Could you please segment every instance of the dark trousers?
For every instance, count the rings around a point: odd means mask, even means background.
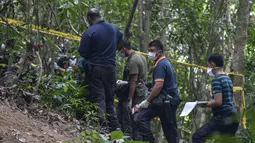
[[[228,116],[224,117],[219,115],[218,116],[214,116],[208,123],[204,125],[197,131],[193,134],[192,139],[192,143],[204,143],[206,139],[206,137],[208,137],[214,133],[220,132],[219,133],[221,134],[225,134],[229,135],[234,136],[238,128],[239,123],[238,122],[236,117],[235,116]]]
[[[85,66],[85,81],[88,86],[88,89],[89,93],[87,97],[88,100],[93,103],[97,103],[99,107],[99,113],[101,125],[104,121],[105,113],[107,113],[107,120],[109,121],[108,125],[109,125],[111,131],[112,131],[119,127],[116,111],[114,105],[114,98],[116,86],[116,72],[115,68],[103,66],[98,66],[87,64]]]
[[[124,133],[125,135],[130,136],[131,139],[136,140],[141,140],[141,138],[139,134],[137,122],[137,114],[132,114],[130,109],[127,107],[128,103],[127,101],[122,101],[120,100],[117,107],[117,112],[119,124],[121,125],[121,129]]]
[[[173,106],[171,115],[173,116],[173,120],[171,121],[168,120],[166,115],[165,108],[164,104],[157,107],[152,108],[150,107],[145,109],[141,109],[138,113],[138,124],[140,133],[143,138],[143,141],[149,141],[150,143],[154,143],[154,138],[151,130],[151,126],[150,123],[151,119],[156,118],[154,117],[159,117],[161,122],[164,134],[168,142],[169,143],[177,143],[179,142],[177,129],[176,118],[176,111],[177,107],[174,107]]]
[[[124,133],[132,138],[131,136],[132,134],[132,127],[131,120],[132,122],[131,114],[131,110],[127,108],[128,102],[126,101],[122,101],[120,99],[117,107],[117,110],[118,120],[121,126],[121,129]]]

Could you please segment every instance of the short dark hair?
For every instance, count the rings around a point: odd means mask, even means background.
[[[88,16],[91,20],[95,20],[97,18],[101,18],[101,15],[98,9],[94,8],[93,8],[89,10],[87,14],[87,18]]]
[[[149,43],[149,47],[153,47],[153,46],[158,50],[162,50],[160,51],[164,52],[164,47],[161,41],[159,40],[154,40]]]
[[[213,54],[211,54],[208,59],[208,62],[211,62],[215,63],[217,67],[223,67],[224,65],[224,58],[221,54],[215,53]]]
[[[123,46],[122,47],[129,49],[131,49],[131,45],[129,40],[127,40],[123,42]]]

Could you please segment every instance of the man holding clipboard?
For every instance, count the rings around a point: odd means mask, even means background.
[[[207,107],[211,107],[212,109],[213,115],[212,119],[193,134],[192,139],[192,143],[204,143],[207,137],[217,132],[221,134],[225,134],[229,135],[234,136],[238,128],[239,123],[238,122],[236,117],[236,113],[237,111],[234,105],[233,98],[234,94],[233,93],[233,85],[231,79],[223,72],[224,60],[222,55],[220,54],[212,54],[208,59],[208,69],[207,73],[211,76],[213,77],[212,82],[212,100],[207,104],[203,104]]]

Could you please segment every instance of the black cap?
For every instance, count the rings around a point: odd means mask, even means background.
[[[123,42],[123,46],[122,47],[129,49],[131,49],[131,45],[129,41],[128,40]]]

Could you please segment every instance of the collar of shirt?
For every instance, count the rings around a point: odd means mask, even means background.
[[[105,20],[101,19],[103,20],[101,20],[96,23],[90,26],[94,26],[93,25],[105,22]]]
[[[154,66],[154,69],[156,67],[159,61],[166,58],[165,56],[161,56],[156,62]]]
[[[129,61],[131,58],[135,53],[135,51],[133,51],[128,57],[127,61]]]

